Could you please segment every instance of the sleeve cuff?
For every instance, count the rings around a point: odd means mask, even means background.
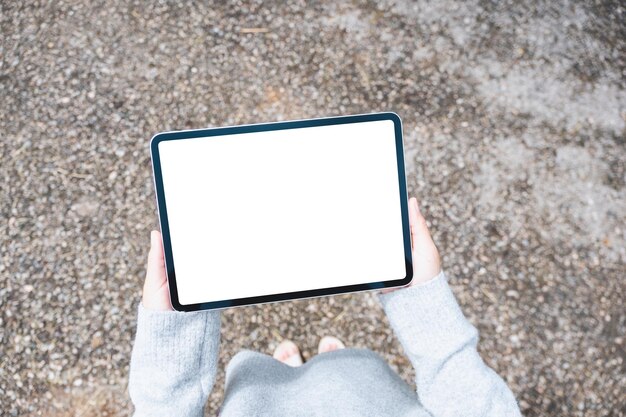
[[[437,284],[442,285],[442,283],[447,286],[447,278],[445,274],[442,270],[439,274],[427,281],[422,283],[411,285],[386,293],[380,293],[379,298],[383,306],[387,303],[396,298],[401,297],[412,296],[407,294],[418,292],[423,292],[428,291],[430,286],[437,286]]]
[[[174,372],[182,372],[190,367],[196,367],[204,351],[207,347],[207,339],[219,338],[220,320],[220,315],[218,311],[185,312],[148,310],[140,302],[138,309],[137,331],[134,350],[134,358],[140,364],[145,361],[151,362],[158,358],[160,365]]]
[[[217,370],[217,356],[219,348],[220,316],[219,311],[206,311],[189,313],[170,311],[158,311],[146,310],[141,303],[138,307],[138,318],[136,336],[130,363],[128,391],[135,408],[135,416],[170,416],[174,415],[201,416],[202,410],[212,386]]]
[[[392,326],[406,350],[419,356],[446,355],[450,349],[456,349],[460,340],[476,337],[476,331],[463,314],[447,282],[444,271],[428,282],[378,296]]]

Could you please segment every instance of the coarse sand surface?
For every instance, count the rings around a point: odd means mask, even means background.
[[[285,2],[77,1],[2,1],[0,9],[0,416],[129,416],[132,411],[127,392],[128,368],[151,228],[158,228],[147,142],[159,131],[394,110],[403,118],[410,194],[419,198],[461,307],[481,333],[479,349],[485,361],[507,380],[526,416],[624,416],[626,408],[625,344],[626,176],[626,27],[623,1],[422,1]],[[293,339],[310,358],[320,338],[330,333],[349,345],[379,351],[409,384],[413,373],[373,293],[364,293],[228,310],[222,316],[221,369],[242,347],[268,353],[284,338]],[[224,374],[220,372],[206,411],[214,416],[223,395]]]

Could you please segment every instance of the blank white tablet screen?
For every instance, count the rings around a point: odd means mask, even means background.
[[[179,301],[182,305],[384,281],[404,279],[406,275],[394,126],[391,120],[376,121],[167,141],[158,144]]]

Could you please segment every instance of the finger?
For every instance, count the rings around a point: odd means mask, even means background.
[[[167,284],[167,279],[164,259],[162,242],[160,233],[152,230],[150,239],[151,243],[148,259],[146,278],[144,283],[142,300],[144,307],[150,310],[172,310],[169,298],[169,288]]]
[[[416,199],[412,198],[409,203],[410,209],[410,218],[412,215],[412,220],[410,219],[412,242],[412,246],[413,250],[425,245],[432,245],[432,238],[425,219],[422,214]]]
[[[412,199],[410,203],[414,218],[412,229],[413,245],[413,250],[414,260],[417,264],[414,270],[414,282],[424,282],[438,274],[442,268],[438,251],[433,241],[425,219],[420,210],[416,199]]]
[[[148,259],[146,279],[145,286],[152,289],[158,289],[166,280],[165,266],[161,236],[158,231],[152,231],[150,236],[151,244]]]
[[[417,234],[419,233],[420,223],[420,217],[423,219],[419,211],[417,200],[414,196],[409,201],[409,219],[412,244],[412,250],[414,250],[416,245]]]

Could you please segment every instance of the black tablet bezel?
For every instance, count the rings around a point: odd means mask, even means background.
[[[158,133],[151,140],[150,144],[157,203],[163,243],[165,262],[171,301],[173,308],[178,311],[190,311],[207,310],[314,297],[403,286],[407,285],[411,282],[413,273],[408,211],[408,199],[406,183],[401,118],[396,114],[391,112],[333,117],[238,126],[167,132]],[[406,270],[406,277],[402,279],[293,292],[183,305],[179,303],[167,214],[158,145],[164,141],[280,130],[375,121],[391,120],[394,124],[398,173],[399,193],[402,221]]]

